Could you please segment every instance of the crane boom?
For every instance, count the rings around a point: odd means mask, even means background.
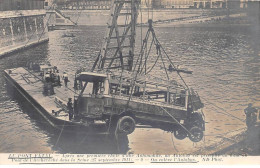
[[[135,40],[136,30],[136,24],[138,15],[138,11],[140,0],[113,0],[110,12],[110,17],[109,21],[107,25],[107,31],[99,54],[91,70],[104,70],[121,69],[130,71],[132,70],[134,55]]]

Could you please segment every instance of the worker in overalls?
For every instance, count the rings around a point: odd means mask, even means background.
[[[248,128],[254,126],[256,122],[257,118],[256,113],[257,113],[257,109],[253,107],[251,103],[249,103],[247,108],[245,109],[244,110],[244,111],[246,115],[246,124]]]
[[[72,98],[69,98],[68,101],[67,106],[69,114],[69,119],[70,121],[73,117],[74,112],[73,111]]]

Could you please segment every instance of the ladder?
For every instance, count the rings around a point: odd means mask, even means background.
[[[107,30],[101,49],[97,58],[96,59],[92,68],[92,71],[97,70],[106,70],[119,69],[124,70],[131,71],[133,66],[134,50],[135,45],[136,25],[138,15],[138,11],[140,0],[113,0],[111,6],[109,23],[108,21],[107,26]]]

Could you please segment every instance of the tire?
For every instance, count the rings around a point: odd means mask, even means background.
[[[190,140],[194,142],[198,142],[201,141],[204,135],[202,130],[198,127],[195,126],[193,127],[188,131],[192,134],[190,134],[188,135]]]
[[[186,131],[182,128],[176,128],[178,129],[174,130],[174,135],[176,139],[181,140],[185,139],[187,136],[187,135]]]
[[[134,133],[135,127],[135,121],[132,117],[128,116],[125,116],[121,117],[118,121],[117,126],[118,124],[118,130],[120,133],[131,134],[133,131]]]

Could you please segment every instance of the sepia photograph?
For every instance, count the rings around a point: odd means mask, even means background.
[[[158,163],[189,164],[225,163],[230,164],[260,164],[260,28],[260,0],[255,0],[0,0],[0,164],[43,164],[47,163],[74,164],[90,164],[94,163],[115,164],[154,164]]]

